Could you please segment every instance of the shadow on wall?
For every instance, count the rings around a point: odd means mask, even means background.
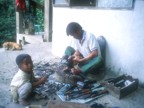
[[[105,40],[104,36],[101,36],[97,37],[97,40],[99,44],[101,52],[102,57],[104,60],[104,65],[105,67],[105,62],[106,50],[106,38]]]

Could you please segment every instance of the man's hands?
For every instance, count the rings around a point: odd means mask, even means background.
[[[79,63],[83,61],[82,57],[78,55],[71,55],[73,56],[69,56],[68,60],[70,61],[74,61],[75,64]]]
[[[72,75],[73,74],[80,74],[81,72],[81,70],[73,68],[71,70]]]
[[[83,61],[83,59],[79,56],[75,56],[73,59],[74,62],[79,63]]]

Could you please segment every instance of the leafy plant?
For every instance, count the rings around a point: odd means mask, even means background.
[[[13,0],[0,0],[0,11],[1,9],[0,16],[0,46],[1,46],[3,42],[8,41],[15,41],[16,35],[16,22],[15,17],[16,19],[15,8],[15,3],[14,5],[15,1]]]
[[[36,18],[35,23],[36,25],[40,25],[41,30],[39,31],[44,31],[44,10],[43,12],[44,9],[40,9],[36,9]],[[38,3],[43,6],[43,8],[44,8],[44,4],[44,0],[37,0],[37,4]]]
[[[16,17],[15,0],[0,0],[0,11],[1,9],[0,16],[0,48],[4,42],[9,41],[16,41]],[[44,14],[43,9],[36,9],[36,14],[34,22],[34,24],[39,25],[40,25],[41,29],[40,31],[44,31]],[[36,2],[42,5],[43,7],[44,5],[44,0],[37,0]]]

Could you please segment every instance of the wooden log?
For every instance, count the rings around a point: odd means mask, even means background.
[[[51,101],[49,101],[47,105],[47,108],[90,108],[90,105],[78,103],[72,102],[66,102],[53,100]]]

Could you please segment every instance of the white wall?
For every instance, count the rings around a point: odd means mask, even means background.
[[[107,43],[106,58],[106,66],[118,74],[122,74],[125,73],[139,79],[140,83],[144,83],[144,30],[144,0],[136,0],[135,2],[135,6],[133,10],[112,10],[89,9],[84,9],[66,8],[62,8],[54,7],[53,12],[53,41],[52,45],[53,49],[53,54],[54,54],[60,57],[62,56],[67,45],[69,44],[70,40],[68,36],[66,36],[66,30],[65,30],[68,23],[74,21],[78,22],[82,25],[84,29],[95,34],[96,36],[103,35],[106,39]]]

